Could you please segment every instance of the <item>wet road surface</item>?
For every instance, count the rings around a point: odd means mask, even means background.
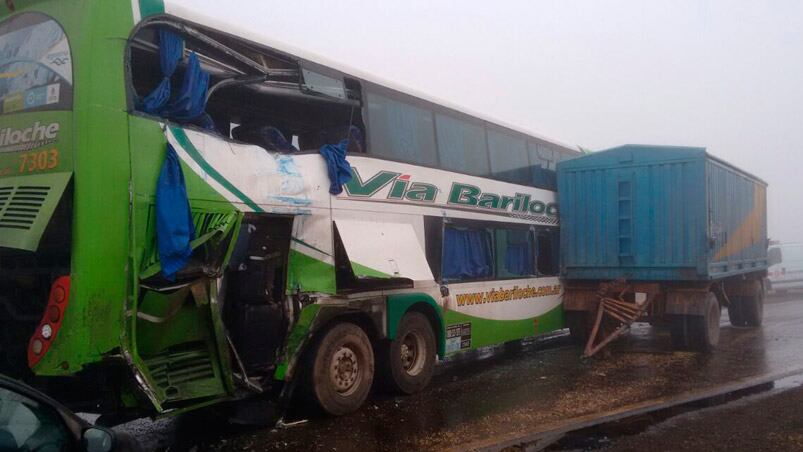
[[[775,389],[742,398],[726,404],[688,412],[651,426],[640,433],[613,439],[605,450],[612,452],[637,452],[648,450],[652,452],[741,451],[761,452],[780,451],[803,451],[803,414],[799,408],[803,403],[803,376],[797,376],[785,385],[776,384]]]
[[[639,325],[627,336],[617,341],[609,358],[579,361],[580,347],[571,345],[566,337],[505,348],[481,356],[479,360],[468,359],[445,363],[427,391],[413,396],[389,397],[380,393],[373,395],[358,413],[338,418],[324,417],[299,408],[290,413],[287,422],[308,419],[304,425],[283,429],[234,429],[219,420],[204,420],[182,424],[182,420],[134,423],[124,427],[144,440],[149,448],[161,446],[167,441],[202,450],[338,450],[463,450],[491,445],[584,417],[602,415],[628,406],[710,388],[742,379],[803,368],[803,298],[799,295],[766,304],[764,326],[760,329],[734,328],[727,323],[727,314],[723,312],[720,345],[715,353],[708,355],[685,352],[672,352],[667,330]]]

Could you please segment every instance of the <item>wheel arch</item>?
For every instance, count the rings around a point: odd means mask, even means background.
[[[346,322],[354,323],[364,331],[373,345],[382,338],[382,316],[373,315],[368,311],[346,306],[309,305],[302,310],[302,314],[291,332],[274,376],[276,380],[290,381],[298,372],[298,363],[304,361],[305,357],[315,349],[315,345],[325,333],[339,323]]]
[[[429,295],[421,293],[410,294],[390,295],[387,298],[387,338],[391,340],[395,339],[398,328],[402,318],[407,312],[418,312],[426,316],[430,323],[435,334],[437,343],[437,351],[439,358],[443,359],[445,355],[445,324],[440,308],[433,298]]]

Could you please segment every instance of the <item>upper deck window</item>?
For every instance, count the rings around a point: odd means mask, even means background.
[[[361,116],[361,96],[359,83],[340,74],[296,59],[288,55],[213,30],[165,20],[141,27],[133,37],[129,49],[131,90],[131,105],[135,110],[181,124],[200,126],[223,137],[257,145],[274,152],[318,152],[321,146],[349,139],[349,153],[364,152],[364,126]]]
[[[490,152],[491,168],[493,175],[503,180],[514,183],[527,184],[531,183],[531,176],[529,172],[529,163],[526,143],[524,139],[519,137],[492,129],[488,129],[488,143]]]
[[[458,119],[448,115],[437,113],[436,120],[438,150],[441,166],[445,169],[457,171],[480,176],[486,176],[490,173],[489,168],[488,154],[484,128],[481,125]]]
[[[72,61],[68,40],[61,26],[49,16],[39,13],[24,13],[12,17],[0,24],[0,112],[3,114],[26,111],[61,110],[71,109],[73,84]]]
[[[434,166],[438,163],[435,147],[435,136],[432,112],[414,105],[396,100],[373,92],[369,92],[367,98],[369,125],[370,150],[373,155],[381,156],[413,163]]]

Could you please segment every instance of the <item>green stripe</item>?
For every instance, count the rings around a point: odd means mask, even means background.
[[[464,323],[471,323],[471,349],[503,343],[553,331],[564,327],[563,307],[560,305],[541,315],[531,318],[515,320],[496,320],[477,317],[451,310],[447,311],[444,317],[447,325],[452,325]]]
[[[162,14],[165,12],[163,0],[139,0],[140,10],[140,14],[143,19],[151,15]]]
[[[350,263],[355,276],[360,277],[366,277],[385,278],[385,279],[394,277],[392,275],[379,271],[356,262],[351,259]]]
[[[171,132],[179,144],[198,165],[215,180],[256,212],[266,212],[231,183],[206,161],[187,136],[184,130],[178,127],[170,127]]]
[[[319,292],[331,294],[336,293],[336,285],[335,266],[313,258],[297,250],[290,249],[288,261],[288,282],[286,290],[288,295],[294,293],[296,290],[304,292]]]

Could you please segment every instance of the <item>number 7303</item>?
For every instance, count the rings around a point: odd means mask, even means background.
[[[20,155],[20,161],[19,172],[21,173],[38,171],[52,169],[58,166],[59,162],[59,153],[58,149],[53,149],[35,152],[27,152]]]

